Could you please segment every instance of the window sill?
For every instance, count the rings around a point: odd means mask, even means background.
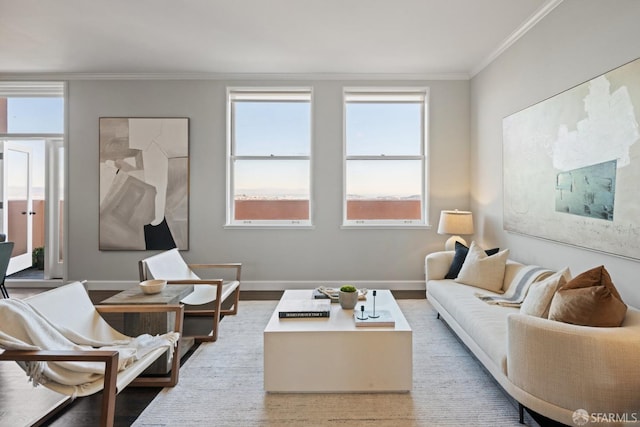
[[[315,226],[310,224],[226,224],[222,227],[225,229],[237,230],[258,229],[295,229],[297,230],[302,229],[306,230],[315,229]]]
[[[342,229],[431,229],[434,227],[432,225],[422,224],[343,224],[339,227]]]

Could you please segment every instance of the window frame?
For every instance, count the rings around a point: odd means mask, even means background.
[[[429,171],[428,162],[429,140],[429,87],[344,87],[343,92],[343,202],[342,228],[430,228],[428,212],[429,181],[428,176]],[[347,185],[347,165],[350,160],[376,161],[411,160],[420,160],[421,175],[420,180],[421,191],[420,196],[420,219],[347,219],[348,196]],[[347,106],[349,102],[366,103],[382,103],[419,102],[421,106],[420,151],[419,155],[395,155],[382,153],[378,155],[348,155],[347,136]]]
[[[313,228],[313,164],[312,160],[314,127],[313,114],[313,87],[227,87],[226,101],[227,105],[227,156],[226,193],[226,217],[225,228]],[[237,160],[262,161],[294,161],[303,160],[308,162],[308,174],[309,196],[308,219],[298,220],[289,219],[273,220],[235,220],[235,164]],[[309,155],[237,155],[235,142],[235,117],[234,110],[236,101],[281,102],[305,102],[309,104]]]

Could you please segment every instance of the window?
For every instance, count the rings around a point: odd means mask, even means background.
[[[426,149],[428,93],[427,89],[345,89],[344,94],[344,151],[345,157],[344,205],[343,225],[359,225],[405,226],[426,224]]]
[[[229,89],[228,94],[228,192],[227,225],[275,225],[302,226],[311,224],[311,177],[311,89],[257,89]]]

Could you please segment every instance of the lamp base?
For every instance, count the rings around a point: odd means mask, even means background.
[[[445,243],[445,250],[447,251],[451,251],[455,250],[455,242],[459,242],[464,245],[468,247],[467,243],[462,237],[458,236],[451,236]]]

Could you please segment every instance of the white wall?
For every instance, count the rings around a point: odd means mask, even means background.
[[[640,308],[639,262],[506,232],[502,228],[503,205],[502,178],[502,118],[619,66],[640,56],[640,2],[636,0],[565,0],[561,4],[494,62],[471,80],[471,205],[476,217],[478,239],[490,246],[510,248],[514,259],[557,269],[568,265],[574,275],[598,265],[605,265],[626,303]]]
[[[288,281],[364,281],[379,280],[391,283],[417,285],[424,280],[423,266],[425,254],[442,248],[445,237],[435,234],[441,209],[469,209],[469,81],[226,81],[208,80],[158,81],[77,80],[69,82],[68,201],[68,279],[96,281],[137,281],[137,261],[151,252],[98,251],[98,121],[99,117],[190,117],[190,250],[183,253],[188,262],[227,261],[243,261],[243,280],[277,283]],[[225,104],[226,86],[312,86],[314,90],[313,183],[315,229],[309,230],[225,229]],[[435,229],[409,229],[357,230],[340,228],[342,213],[342,87],[365,86],[428,86],[430,90],[430,125],[431,205],[429,211]]]

